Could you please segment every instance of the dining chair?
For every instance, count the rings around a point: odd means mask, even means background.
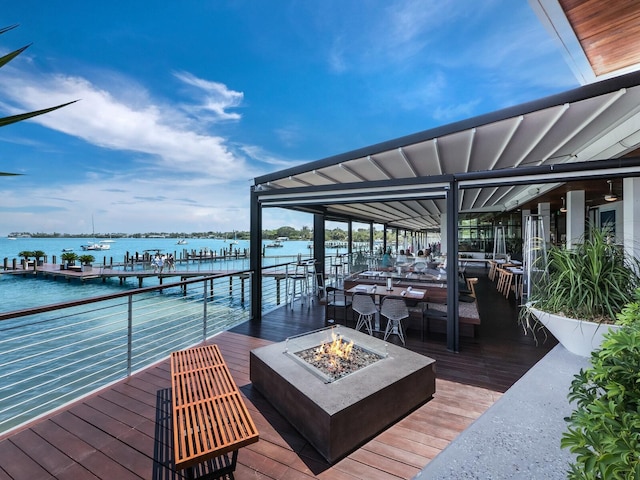
[[[359,315],[356,323],[355,330],[359,330],[365,326],[370,336],[373,334],[372,321],[378,310],[372,297],[364,293],[355,293],[352,300],[352,310]]]
[[[344,290],[332,286],[328,286],[325,288],[326,294],[325,317],[325,322],[326,324],[330,317],[329,312],[331,308],[332,313],[331,317],[334,317],[339,308],[343,314],[342,318],[346,325],[348,308],[352,305],[351,299],[346,295]]]
[[[405,340],[403,331],[402,320],[409,317],[409,313],[404,298],[401,298],[388,296],[383,299],[380,312],[382,316],[386,317],[388,319],[383,340],[385,340],[392,334],[398,335],[404,346],[405,344]]]

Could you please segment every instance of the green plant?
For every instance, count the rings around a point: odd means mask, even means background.
[[[34,252],[32,251],[20,251],[18,255],[19,257],[23,257],[25,261],[26,261],[30,260],[28,259],[34,256]]]
[[[92,263],[95,259],[94,255],[84,254],[78,257],[78,259],[82,264],[87,265]]]
[[[36,261],[38,261],[46,255],[44,251],[40,250],[36,250],[32,252],[32,254]]]
[[[62,261],[68,263],[68,264],[72,264],[78,259],[78,255],[76,253],[72,252],[64,252],[66,253],[62,253],[61,257]]]
[[[616,316],[626,304],[633,300],[635,289],[640,286],[640,262],[626,254],[623,249],[608,242],[608,229],[593,229],[588,237],[583,238],[583,242],[571,250],[560,247],[552,247],[548,254],[548,276],[536,285],[528,301],[538,309],[573,318],[605,323],[616,323]]]
[[[8,125],[56,110],[75,102],[75,101],[70,102],[53,107],[41,110],[5,117],[0,118],[0,127]],[[8,63],[28,48],[28,45],[11,52],[1,57],[0,58],[0,68]],[[19,25],[13,25],[8,27],[0,28],[0,35],[17,27]],[[0,172],[0,176],[5,176],[20,175],[14,173]]]
[[[568,423],[568,428],[561,440],[561,446],[568,449],[577,456],[568,473],[569,480],[624,479],[640,479],[640,382],[638,372],[640,361],[640,288],[635,293],[635,300],[629,303],[618,316],[619,323],[625,325],[621,330],[608,332],[600,349],[591,353],[591,367],[582,370],[574,377],[568,397],[570,401],[576,402],[576,407],[570,416],[565,419]]]

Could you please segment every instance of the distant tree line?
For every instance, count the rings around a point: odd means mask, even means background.
[[[250,240],[250,231],[209,231],[207,232],[152,232],[128,234],[124,233],[74,233],[70,234],[66,233],[18,232],[22,235],[28,235],[34,238],[110,238],[114,239],[123,238],[201,238]],[[290,226],[283,226],[276,229],[266,229],[262,231],[263,239],[274,240],[279,237],[286,237],[290,240],[296,240],[311,241],[313,237],[313,231],[305,225],[300,230]],[[348,237],[347,231],[339,228],[325,230],[325,240],[338,241],[347,241]],[[369,242],[369,229],[365,228],[352,230],[353,242]],[[374,240],[383,240],[383,232],[375,230],[374,235]]]

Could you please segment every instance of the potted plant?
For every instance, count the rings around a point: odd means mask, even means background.
[[[568,472],[568,479],[624,479],[637,478],[640,471],[640,419],[637,412],[640,401],[640,384],[638,380],[638,366],[640,362],[640,290],[636,290],[635,301],[626,306],[617,318],[623,326],[620,330],[606,334],[601,348],[591,353],[591,367],[582,370],[574,377],[568,398],[576,404],[571,416],[565,419],[568,423],[568,430],[562,435],[561,446],[577,455]]]
[[[95,259],[96,258],[92,255],[88,254],[83,254],[78,257],[78,260],[81,262],[82,266],[82,271],[90,271],[92,268],[92,263]]]
[[[526,331],[531,331],[534,335],[544,325],[569,352],[589,357],[592,350],[600,345],[603,336],[616,322],[616,316],[626,304],[633,300],[635,289],[640,286],[640,262],[626,254],[622,248],[610,243],[607,229],[593,229],[574,250],[561,247],[552,247],[548,254],[548,275],[535,285],[527,304],[521,311],[520,319]]]
[[[34,256],[34,255],[33,251],[21,251],[18,255],[18,256],[23,258],[23,268],[27,268],[32,265],[30,265],[29,259]]]
[[[61,256],[61,260],[63,261],[63,265],[61,265],[61,269],[65,269],[69,266],[75,265],[75,261],[78,259],[78,255],[76,253],[72,252],[64,252]]]
[[[46,255],[44,251],[40,250],[36,250],[32,252],[32,254],[35,259],[36,263],[38,266],[42,266],[43,264],[43,260],[40,260]]]

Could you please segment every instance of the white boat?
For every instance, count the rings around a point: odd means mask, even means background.
[[[280,240],[275,240],[275,241],[271,243],[266,245],[265,248],[279,248],[284,246]]]
[[[110,243],[106,243],[102,241],[100,242],[91,242],[85,245],[81,245],[82,250],[88,251],[99,250],[109,250],[111,247]]]
[[[113,243],[113,240],[109,239],[97,242],[93,241],[85,245],[81,245],[82,250],[87,251],[105,250],[109,250],[111,247],[110,243]],[[95,231],[93,215],[92,216],[92,232],[95,238]]]
[[[183,238],[184,239],[179,239],[176,243],[176,245],[184,245],[188,244],[187,240]]]

